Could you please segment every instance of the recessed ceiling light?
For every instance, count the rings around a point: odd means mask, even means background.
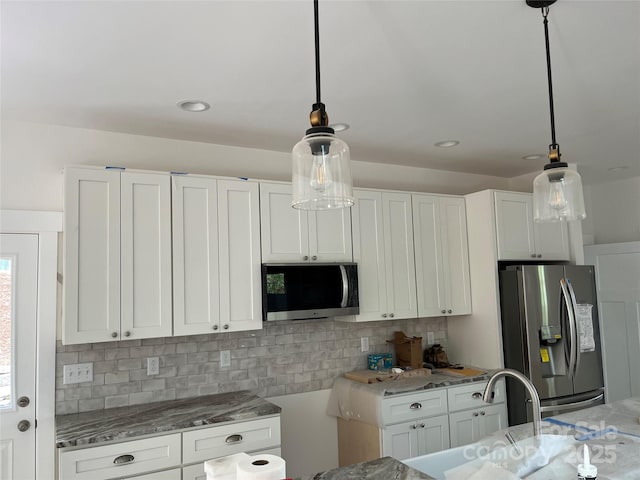
[[[350,125],[346,123],[335,123],[328,126],[330,127],[331,129],[332,127],[335,132],[339,132],[347,130],[350,128]]]
[[[530,154],[522,157],[522,159],[527,160],[538,160],[546,157],[542,154]]]
[[[440,141],[433,144],[437,147],[447,148],[456,146],[460,144],[460,142],[456,140],[448,140],[444,141]]]
[[[193,112],[201,112],[210,109],[210,105],[204,101],[196,100],[185,100],[177,103],[178,107],[186,111]]]
[[[608,168],[608,171],[612,172],[616,172],[625,170],[629,168],[628,166],[616,166],[618,167],[614,167]]]

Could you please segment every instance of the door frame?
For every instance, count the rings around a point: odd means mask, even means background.
[[[36,366],[36,478],[51,478],[55,473],[55,371],[56,345],[57,301],[58,234],[62,232],[63,214],[58,212],[15,210],[0,210],[0,233],[15,234],[38,234],[37,325],[36,349],[37,353]]]

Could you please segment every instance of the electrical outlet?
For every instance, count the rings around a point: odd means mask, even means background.
[[[428,345],[432,345],[435,344],[435,339],[434,332],[427,332],[427,343]]]
[[[368,337],[361,337],[361,352],[365,352],[369,351],[369,341]]]
[[[220,366],[223,367],[229,367],[231,363],[231,357],[230,350],[226,350],[224,351],[220,351]]]
[[[149,376],[154,375],[158,375],[159,373],[159,358],[157,357],[148,357],[147,360],[147,375]]]
[[[82,364],[78,364],[64,365],[63,370],[63,384],[69,384],[80,383],[93,381],[93,363],[84,363]]]

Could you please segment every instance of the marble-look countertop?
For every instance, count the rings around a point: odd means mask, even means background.
[[[128,439],[135,437],[156,434],[232,421],[246,420],[258,417],[279,414],[282,409],[248,391],[233,392],[151,403],[132,406],[98,410],[82,413],[56,416],[56,447],[79,446]]]
[[[363,479],[374,480],[433,480],[433,477],[422,473],[390,457],[384,457],[379,459],[334,469],[313,475],[303,477],[297,480],[359,480]]]

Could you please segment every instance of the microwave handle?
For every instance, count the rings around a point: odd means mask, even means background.
[[[345,308],[347,305],[349,294],[349,284],[347,276],[346,269],[344,265],[339,265],[342,278],[342,295],[341,308]]]

